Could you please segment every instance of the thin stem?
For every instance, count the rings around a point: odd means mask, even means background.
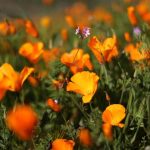
[[[71,138],[74,139],[74,138],[71,131],[69,131],[70,130],[68,124],[68,123],[62,113],[62,117],[65,122],[66,126],[67,126],[69,132],[71,132]]]
[[[63,81],[62,86],[63,88],[64,84],[65,83],[68,76],[70,72],[70,68],[66,74],[64,82]],[[78,48],[73,60],[72,64],[74,64],[77,56],[80,49]]]
[[[72,99],[74,103],[82,113],[87,120],[88,120],[88,117],[85,113],[83,109],[82,111],[82,109],[78,103],[77,104],[76,99],[75,101],[73,97]]]
[[[31,140],[33,148],[35,149],[33,150],[36,150],[36,146],[34,142],[33,137]]]

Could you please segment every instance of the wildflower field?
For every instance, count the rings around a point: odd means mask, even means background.
[[[24,5],[25,1],[15,0],[19,2],[17,6],[21,12],[17,14],[17,10],[14,5],[14,13],[0,9],[0,150],[150,150],[150,0],[109,0],[105,1],[91,0],[64,0],[64,2],[57,0],[31,0],[32,4],[31,13],[27,12],[20,4]],[[36,11],[35,5],[40,7],[42,11]],[[30,2],[26,0],[27,7],[30,7]]]

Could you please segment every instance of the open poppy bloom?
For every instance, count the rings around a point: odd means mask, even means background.
[[[27,20],[25,20],[25,24],[26,32],[30,35],[34,37],[38,37],[38,32],[35,26],[32,22],[33,21]]]
[[[81,129],[80,128],[78,135],[78,137],[81,143],[82,144],[87,147],[90,147],[92,144],[92,138],[89,130],[85,128]]]
[[[104,123],[103,123],[102,127],[104,134],[108,139],[112,139],[112,126],[117,126],[121,128],[125,126],[124,125],[123,123],[119,123],[125,118],[126,113],[125,115],[125,109],[123,105],[119,104],[111,104],[113,105],[109,105],[105,110],[102,115],[102,119]]]
[[[38,119],[36,114],[32,109],[30,106],[24,105],[18,105],[16,106],[11,110],[7,113],[6,118],[6,123],[9,129],[13,131],[19,138],[23,140],[27,140],[31,139],[32,135],[33,135],[33,131],[38,122]]]
[[[147,54],[149,53],[143,50],[141,50],[141,53],[138,49],[140,48],[140,44],[136,43],[138,44],[135,45],[131,43],[129,44],[125,47],[125,52],[127,52],[129,54],[131,62],[132,61],[140,61],[141,60],[150,58],[150,56]]]
[[[88,45],[96,57],[99,62],[100,63],[109,62],[113,59],[111,58],[118,56],[118,52],[116,44],[116,39],[115,35],[113,38],[107,38],[103,43],[98,40],[96,36],[95,36],[91,38],[88,44]]]
[[[84,67],[86,67],[90,70],[94,69],[93,68],[93,66],[90,60],[90,58],[89,54],[83,54],[83,50],[81,49],[74,49],[69,53],[64,53],[61,58],[61,62],[70,68],[71,72],[74,74],[78,72],[83,71]]]
[[[5,94],[5,93],[7,90],[14,91],[19,91],[21,88],[24,82],[28,77],[34,70],[34,68],[32,68],[24,67],[24,68],[21,72],[21,73],[16,72],[12,67],[10,64],[4,63],[6,64],[3,64],[0,68],[0,91],[1,89],[0,99],[2,99]]]
[[[62,111],[61,110],[61,106],[54,100],[50,98],[47,100],[47,104],[53,111],[58,112]]]
[[[67,86],[67,91],[72,91],[79,94],[83,95],[82,99],[83,103],[89,103],[91,100],[97,89],[99,77],[94,73],[93,72],[83,71],[84,72],[79,72],[72,76],[71,79],[72,82],[69,82]]]
[[[4,35],[8,35],[13,34],[16,32],[16,27],[15,26],[12,22],[4,21],[5,22],[0,22],[0,34]]]
[[[129,21],[130,19],[130,23],[134,26],[136,26],[138,22],[136,17],[135,14],[135,7],[131,6],[130,7],[129,6],[127,10]]]
[[[28,42],[24,44],[20,47],[19,52],[19,54],[23,56],[29,60],[30,62],[34,64],[38,62],[40,58],[41,54],[42,56],[43,50],[43,43],[41,42],[34,43]]]
[[[72,140],[62,139],[56,139],[56,140],[52,142],[52,149],[50,150],[72,150],[75,148],[73,148],[75,144],[76,143]]]

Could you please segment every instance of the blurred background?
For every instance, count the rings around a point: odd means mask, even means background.
[[[98,5],[111,5],[111,0],[73,0],[0,0],[0,19],[2,19],[5,17],[26,17],[35,18],[44,15],[54,15],[59,14],[59,15],[67,9],[67,8],[72,6],[76,4],[74,3],[84,3],[90,9]],[[82,8],[78,7],[79,11],[81,11]]]

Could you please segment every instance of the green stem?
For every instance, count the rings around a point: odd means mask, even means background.
[[[82,111],[82,109],[79,104],[78,104],[74,98],[72,98],[72,99],[74,103],[82,113],[87,120],[88,120],[88,117],[85,113],[83,109]]]

